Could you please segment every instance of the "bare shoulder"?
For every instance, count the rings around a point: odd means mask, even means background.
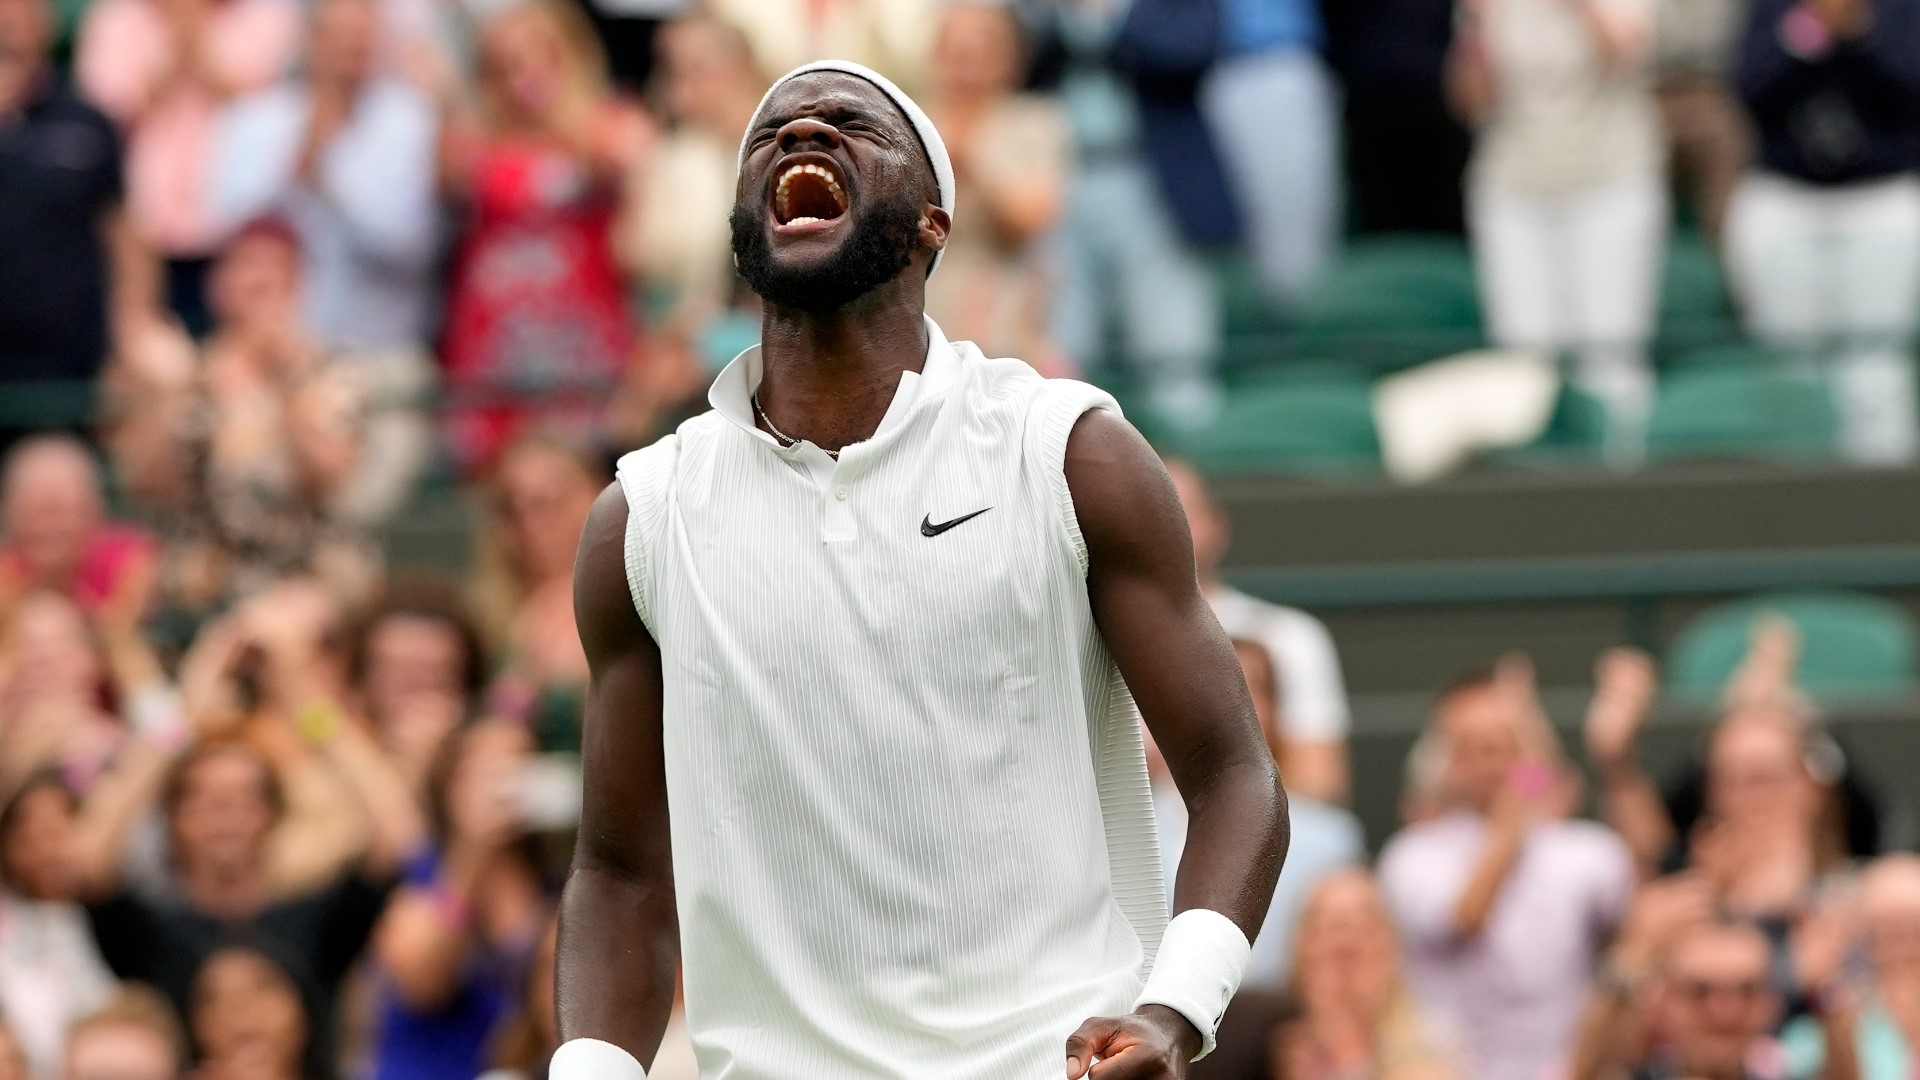
[[[1103,554],[1192,560],[1191,541],[1178,495],[1157,452],[1140,432],[1122,417],[1106,409],[1090,409],[1079,417],[1067,440],[1064,469],[1074,507],[1091,558],[1098,560]]]
[[[611,482],[596,499],[584,526],[574,569],[574,606],[579,632],[590,660],[597,660],[623,651],[648,635],[633,604],[627,581],[625,558],[625,538],[629,512],[627,498],[620,482]]]

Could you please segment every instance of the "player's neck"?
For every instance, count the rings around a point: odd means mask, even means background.
[[[836,313],[816,314],[769,306],[763,318],[762,350],[763,376],[759,389],[760,406],[781,431],[833,451],[872,436],[891,404],[903,371],[922,369],[929,344],[918,293],[902,297],[898,283],[884,287]]]

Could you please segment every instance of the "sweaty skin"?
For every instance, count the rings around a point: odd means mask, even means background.
[[[1200,594],[1188,528],[1171,482],[1152,449],[1129,424],[1105,412],[1083,415],[1068,441],[1065,470],[1089,554],[1088,592],[1095,622],[1131,690],[1191,812],[1173,906],[1219,910],[1252,938],[1263,920],[1289,839],[1285,796],[1231,647]],[[628,506],[617,482],[601,493],[586,524],[576,569],[575,604],[590,668],[583,748],[586,792],[575,865],[562,899],[556,998],[562,1039],[593,1037],[621,1046],[643,1063],[651,1060],[667,1024],[679,956],[662,740],[661,656],[630,601],[623,562]],[[847,178],[855,205],[840,220],[851,227],[863,191],[905,188],[923,193],[918,245],[905,271],[851,303],[826,313],[768,304],[764,316],[762,406],[780,430],[831,450],[871,437],[906,370],[919,370],[928,348],[922,317],[927,264],[950,230],[913,129],[879,90],[852,76],[819,72],[782,85],[752,135],[736,195],[743,205],[765,207],[778,164],[792,154],[830,155]],[[1089,1018],[1063,1047],[1064,1074],[1098,1080],[1184,1078],[1201,1034],[1172,1010],[1152,1005],[1128,1016]],[[830,265],[851,229],[837,226],[781,236],[767,216],[772,259],[783,272]]]

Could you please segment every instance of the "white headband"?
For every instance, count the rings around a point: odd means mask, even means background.
[[[934,174],[940,206],[951,218],[955,209],[955,181],[952,163],[943,140],[930,117],[901,89],[881,74],[860,64],[842,60],[822,60],[797,67],[774,82],[756,109],[741,143],[737,167],[743,169],[750,139],[771,97],[784,84],[803,75],[819,72],[838,72],[867,81],[883,92],[906,117],[916,133]],[[929,273],[938,265],[943,252],[935,252]]]

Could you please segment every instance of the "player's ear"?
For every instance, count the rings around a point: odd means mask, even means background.
[[[938,252],[944,249],[951,230],[951,219],[949,214],[938,205],[928,204],[924,207],[919,224],[918,238],[920,245],[934,252]]]

